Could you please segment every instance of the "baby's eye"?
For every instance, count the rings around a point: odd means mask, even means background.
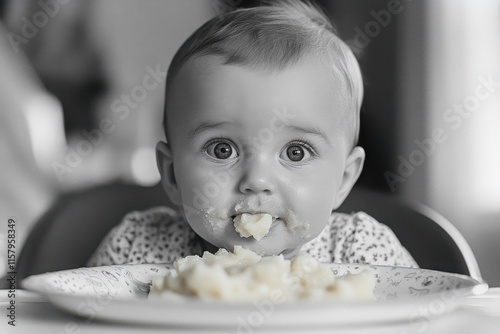
[[[292,161],[300,161],[304,158],[305,154],[305,152],[303,148],[299,146],[294,146],[289,146],[287,149],[287,157]]]
[[[295,162],[297,162],[310,159],[315,153],[311,146],[305,143],[300,143],[292,142],[283,151],[280,156],[282,159],[289,160]]]
[[[217,141],[208,143],[204,151],[210,156],[217,159],[224,160],[230,159],[234,158],[238,156],[237,151],[230,142],[223,141]]]

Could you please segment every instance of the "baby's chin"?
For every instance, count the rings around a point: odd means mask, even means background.
[[[205,227],[207,224],[190,225],[200,237],[206,241],[209,246],[204,249],[214,252],[223,247],[229,251],[233,251],[235,246],[239,246],[252,251],[262,256],[269,256],[282,254],[287,258],[293,256],[301,247],[311,239],[304,237],[302,231],[292,231],[283,223],[278,223],[272,226],[266,234],[258,240],[252,236],[246,237],[239,233],[232,222],[223,221],[219,224],[215,224],[219,229],[212,229],[202,228],[197,230],[196,228],[201,226]]]
[[[300,240],[291,240],[287,238],[276,238],[276,235],[270,235],[264,236],[261,240],[257,240],[252,237],[245,238],[238,236],[233,236],[222,241],[219,247],[225,248],[230,251],[233,251],[234,246],[240,246],[250,250],[262,256],[269,256],[282,254],[287,258],[295,255],[303,244]]]
[[[242,243],[226,245],[222,248],[226,248],[228,250],[233,251],[235,246],[240,246],[244,248],[252,251],[259,255],[264,256],[270,256],[282,254],[286,255],[291,254],[292,256],[296,253],[295,249],[287,249],[279,248],[275,246],[270,246],[257,242],[256,243],[250,242],[240,242]]]

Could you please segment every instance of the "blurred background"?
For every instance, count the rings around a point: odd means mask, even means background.
[[[163,139],[161,124],[165,72],[176,50],[188,36],[207,20],[234,7],[253,6],[255,1],[235,0],[39,0],[0,0],[0,196],[0,220],[5,222],[13,216],[17,221],[18,250],[33,224],[61,192],[72,191],[118,180],[148,186],[158,182],[154,150],[157,141]],[[500,264],[495,257],[500,251],[500,147],[500,0],[420,0],[369,0],[363,1],[324,0],[318,1],[333,17],[341,37],[351,46],[361,65],[365,80],[365,98],[362,110],[360,143],[368,154],[360,185],[426,204],[448,218],[465,236],[477,258],[484,278],[493,286],[500,286]],[[2,222],[0,232],[2,246],[6,239],[6,223]],[[0,272],[5,271],[5,257],[1,255]]]

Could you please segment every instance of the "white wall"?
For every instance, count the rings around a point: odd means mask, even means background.
[[[484,277],[493,284],[500,284],[500,265],[496,259],[500,246],[497,241],[500,237],[500,18],[500,2],[496,0],[469,1],[463,0],[423,1],[424,12],[422,26],[426,26],[421,43],[415,43],[415,29],[419,28],[409,20],[406,35],[408,39],[402,68],[410,74],[415,63],[407,60],[423,50],[423,70],[419,78],[423,83],[423,89],[415,89],[414,79],[401,76],[401,84],[406,87],[405,100],[401,101],[402,109],[407,116],[402,119],[402,126],[409,130],[403,138],[402,151],[407,158],[418,149],[414,141],[432,139],[434,131],[439,131],[441,142],[437,143],[430,154],[426,155],[423,164],[415,167],[415,172],[404,186],[406,198],[415,198],[428,204],[453,222],[465,236],[475,253]],[[497,84],[485,84],[484,81],[493,81]],[[420,119],[414,115],[423,115]],[[408,80],[414,82],[407,85]]]

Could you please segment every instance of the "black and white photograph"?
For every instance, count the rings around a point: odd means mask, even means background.
[[[498,333],[500,326],[500,33],[500,0],[0,0],[0,279],[1,333],[242,333]]]

